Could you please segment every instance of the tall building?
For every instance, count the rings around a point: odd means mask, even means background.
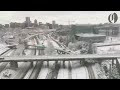
[[[9,25],[10,28],[17,28],[22,27],[22,23],[12,22],[11,21],[10,26],[9,24],[7,25],[4,26],[8,27],[8,25]]]
[[[15,22],[11,22],[10,24],[10,28],[15,28],[16,26],[15,27]]]
[[[46,27],[47,25],[49,29],[52,29],[52,24],[48,23],[46,23]]]
[[[37,24],[37,20],[35,18],[34,23],[35,24]]]
[[[9,24],[5,24],[5,28],[9,28]]]
[[[21,27],[21,23],[15,23],[15,27],[18,27],[16,28]]]
[[[21,28],[25,28],[26,27],[26,23],[24,22],[22,23],[21,24]]]
[[[38,27],[38,24],[36,18],[34,21],[34,27]]]
[[[26,27],[30,27],[31,24],[30,17],[26,17]]]
[[[39,22],[39,26],[42,25],[42,22]]]
[[[58,23],[57,25],[55,21],[52,21],[52,29],[57,29],[58,27]]]
[[[30,22],[30,17],[26,17],[26,21],[29,22]]]
[[[3,28],[3,26],[4,25],[0,24],[0,28]]]
[[[52,21],[52,28],[55,29],[55,26],[56,22],[54,21]]]
[[[52,24],[56,24],[56,22],[54,21],[52,21]]]
[[[55,24],[55,29],[57,29],[59,25],[57,24]]]

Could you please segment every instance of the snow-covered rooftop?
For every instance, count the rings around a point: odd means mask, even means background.
[[[105,36],[105,35],[93,34],[76,34],[76,36],[85,37],[96,37]]]

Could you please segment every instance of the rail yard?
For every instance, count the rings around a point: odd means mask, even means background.
[[[109,78],[109,75],[106,75],[105,70],[103,70],[102,65],[108,65],[107,67],[110,68],[109,65],[112,65],[115,62],[119,63],[119,61],[120,55],[118,54],[113,55],[109,54],[86,54],[80,55],[76,52],[72,51],[67,47],[59,42],[59,41],[54,39],[51,35],[53,34],[49,33],[40,33],[34,34],[34,32],[31,36],[31,34],[26,38],[23,40],[27,43],[21,43],[17,45],[5,45],[1,44],[0,53],[0,78],[3,79],[105,79]],[[86,59],[90,61],[92,60],[99,61],[103,61],[101,64],[97,63],[92,64],[84,63],[83,63]]]
[[[42,61],[34,61],[26,62],[28,61],[18,62],[13,61],[7,62],[3,62],[5,61],[4,59],[2,63],[1,61],[0,64],[0,78],[3,79],[93,79],[98,78],[95,69],[95,63],[94,65],[86,66],[82,66],[82,63],[81,65],[80,60],[68,61],[57,60],[49,61],[50,60]],[[24,46],[22,45],[18,45],[16,49],[11,49],[6,46],[5,48],[5,46],[1,48],[0,47],[0,51],[1,57],[7,57],[10,59],[9,57],[27,57],[31,57],[31,59],[33,55],[35,57],[39,56],[44,57],[42,56],[47,56],[47,53],[49,53],[49,50],[46,50],[44,53],[41,49],[37,49],[35,46],[43,44],[46,48],[48,47],[52,44],[55,49],[55,51],[53,51],[54,55],[59,56],[60,53],[56,52],[59,51],[65,52],[65,50],[62,51],[62,47],[66,48],[62,45],[58,44],[60,42],[55,41],[49,34],[47,35],[43,35],[39,34],[37,35],[36,35],[31,38],[29,38],[27,43],[28,47],[29,48],[24,48]],[[71,51],[69,54],[73,55],[73,53]],[[42,39],[39,37],[42,36]]]

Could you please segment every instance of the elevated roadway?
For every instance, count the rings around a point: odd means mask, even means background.
[[[103,59],[101,60],[109,59],[107,60],[111,59],[109,60],[113,59],[120,58],[120,54],[114,54],[116,55],[112,54],[106,54],[102,55],[96,54],[87,54],[85,55],[61,55],[57,56],[59,55],[47,56],[48,55],[44,56],[45,55],[41,56],[18,56],[20,57],[16,56],[11,56],[5,57],[7,56],[3,57],[1,55],[0,60],[0,62],[9,62],[13,61],[20,62],[24,62],[29,61],[27,62],[32,61],[70,61],[79,60],[90,59],[99,60]]]

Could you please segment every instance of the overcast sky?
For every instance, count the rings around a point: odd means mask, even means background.
[[[61,24],[68,24],[69,19],[71,21],[75,21],[70,23],[73,24],[89,24],[87,23],[91,24],[106,23],[108,23],[108,18],[109,14],[116,12],[118,14],[118,18],[120,14],[120,11],[0,11],[0,24],[3,24],[13,22],[23,22],[25,21],[25,17],[30,17],[32,22],[33,22],[35,18],[36,20],[37,18],[38,22],[42,22],[44,23],[48,22],[51,23],[53,19],[54,21],[55,19],[56,23]],[[117,22],[118,23],[120,23],[120,17]]]

